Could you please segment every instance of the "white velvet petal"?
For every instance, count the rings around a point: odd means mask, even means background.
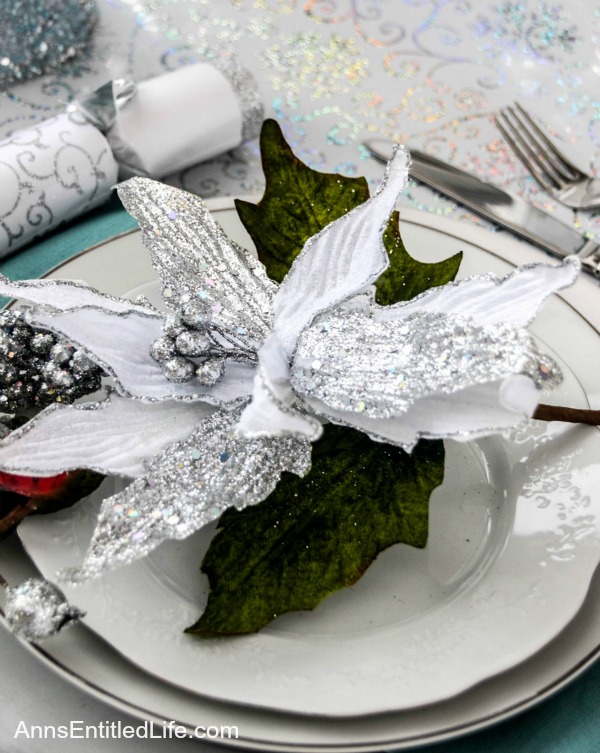
[[[169,444],[186,438],[203,419],[216,409],[199,402],[188,404],[172,401],[149,404],[113,395],[101,403],[90,403],[74,406],[53,405],[0,443],[0,468],[4,471],[21,474],[40,476],[52,475],[65,471],[87,468],[103,473],[134,477],[144,473],[143,461],[158,454]]]
[[[117,389],[125,395],[153,400],[176,399],[201,399],[217,404],[233,402],[251,393],[254,368],[251,364],[231,363],[227,364],[225,377],[212,388],[202,388],[196,380],[180,384],[169,381],[164,375],[162,366],[152,359],[149,352],[151,343],[162,335],[162,318],[142,316],[136,313],[118,314],[85,308],[74,311],[52,313],[40,311],[35,312],[35,321],[42,326],[61,333],[84,351],[114,378]]]
[[[386,307],[375,307],[375,318],[380,321],[401,319],[416,311],[425,311],[469,315],[477,325],[500,323],[508,323],[523,327],[530,323],[545,300],[554,293],[573,284],[580,270],[580,264],[576,257],[567,257],[560,265],[534,264],[523,266],[501,279],[491,275],[476,277],[434,288],[408,302]]]
[[[294,435],[304,437],[314,442],[322,433],[321,424],[314,418],[305,415],[292,408],[297,399],[290,386],[290,370],[286,355],[277,337],[271,334],[259,352],[259,368],[255,376],[252,393],[252,401],[244,410],[236,427],[236,435],[246,437]]]
[[[106,295],[82,283],[66,280],[42,280],[12,281],[0,274],[0,296],[22,299],[34,304],[62,310],[69,310],[84,307],[99,307],[117,313],[136,312],[157,318],[162,316],[150,307],[137,304],[131,301]]]
[[[365,432],[374,439],[402,446],[406,450],[410,452],[420,438],[433,439],[437,438],[467,441],[480,437],[504,432],[516,426],[523,420],[531,416],[537,404],[539,393],[531,379],[522,375],[515,375],[504,380],[475,386],[450,395],[432,395],[419,401],[400,417],[388,419],[374,419],[359,413],[330,410],[318,400],[306,400],[316,413],[326,417],[334,423],[351,426]]]
[[[299,334],[318,314],[351,297],[376,280],[388,266],[388,257],[381,237],[399,195],[406,185],[410,160],[407,152],[399,146],[388,166],[385,178],[376,194],[366,202],[332,223],[308,240],[283,281],[273,301],[275,321],[275,329],[288,355],[292,354]]]

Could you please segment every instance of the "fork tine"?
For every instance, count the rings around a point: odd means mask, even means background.
[[[532,137],[536,137],[543,143],[546,148],[544,154],[556,170],[569,182],[585,177],[580,170],[567,159],[540,128],[530,115],[519,103],[515,103],[515,106],[522,118],[521,122],[528,130]]]
[[[544,166],[537,159],[535,153],[532,154],[527,142],[523,139],[518,131],[509,119],[505,110],[501,110],[498,116],[494,118],[497,127],[519,159],[548,193],[552,193],[557,187],[554,183],[550,182],[544,170]]]
[[[505,117],[508,124],[512,126],[513,136],[519,142],[521,147],[527,154],[538,166],[540,170],[544,172],[557,189],[562,188],[565,183],[565,179],[561,173],[557,170],[551,160],[548,159],[543,146],[539,144],[535,137],[528,129],[527,125],[515,111],[512,107],[506,107]]]

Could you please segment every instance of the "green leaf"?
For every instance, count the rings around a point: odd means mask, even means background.
[[[400,216],[398,212],[393,212],[383,236],[384,244],[389,255],[390,263],[389,267],[378,279],[376,285],[376,301],[382,305],[391,305],[396,302],[409,300],[431,288],[446,284],[454,279],[458,271],[462,258],[462,251],[443,261],[434,263],[423,263],[413,258],[406,249],[402,240],[399,227]]]
[[[421,442],[411,456],[392,446],[374,442],[358,431],[327,425],[322,439],[313,446],[313,468],[303,480],[286,473],[268,500],[240,512],[230,509],[222,515],[217,533],[203,561],[202,570],[208,574],[211,589],[205,613],[188,631],[202,635],[246,633],[258,630],[277,615],[293,610],[314,608],[324,597],[356,581],[382,549],[401,542],[422,548],[427,542],[429,494],[443,479],[444,451],[442,442]],[[293,154],[275,121],[265,121],[261,135],[261,149],[266,182],[265,194],[257,205],[236,201],[239,216],[254,242],[270,277],[280,282],[309,237],[368,198],[366,180],[319,173],[306,167]],[[383,237],[390,258],[390,266],[377,282],[377,300],[382,306],[409,299],[429,289],[454,279],[462,257],[460,253],[440,263],[424,264],[410,257],[401,239],[397,213],[393,214]]]
[[[306,240],[326,226],[369,198],[368,184],[364,178],[354,178],[314,171],[296,158],[284,138],[281,130],[276,121],[269,119],[264,122],[261,132],[260,143],[262,162],[266,180],[265,193],[257,205],[237,199],[235,203],[240,218],[255,244],[259,258],[264,265],[270,278],[280,283]]]
[[[208,575],[211,591],[205,613],[187,632],[203,635],[222,635],[255,632],[278,615],[288,611],[312,609],[328,595],[357,581],[380,551],[400,541],[415,547],[424,547],[427,540],[429,495],[443,481],[444,453],[442,441],[421,442],[410,456],[398,448],[372,442],[367,436],[355,430],[328,424],[322,439],[313,446],[313,470],[303,479],[289,474],[266,501],[239,511],[230,508],[221,517],[218,531],[204,559],[202,570]]]
[[[235,201],[239,217],[254,242],[259,257],[271,278],[280,283],[307,240],[326,226],[370,198],[366,179],[323,173],[313,170],[296,158],[286,141],[277,122],[270,119],[264,122],[260,139],[262,161],[266,182],[265,193],[257,205],[240,199]],[[401,239],[398,212],[394,212],[383,237],[384,244],[390,257],[390,266],[377,282],[377,301],[383,305],[408,300],[432,287],[442,285],[454,279],[462,258],[461,252],[440,263],[423,263],[410,256]]]

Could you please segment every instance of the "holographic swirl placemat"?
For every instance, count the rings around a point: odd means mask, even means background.
[[[268,115],[278,119],[297,155],[316,168],[379,180],[383,171],[360,144],[362,139],[375,135],[391,137],[434,153],[510,189],[590,235],[600,238],[599,212],[571,212],[541,192],[510,152],[493,124],[492,113],[517,98],[537,115],[582,167],[598,174],[600,151],[600,64],[595,50],[600,36],[600,4],[583,0],[552,2],[531,0],[241,0],[97,0],[100,18],[87,49],[54,73],[1,90],[0,138],[54,113],[110,78],[125,76],[139,79],[234,51],[258,79]],[[224,156],[171,177],[170,181],[206,197],[260,192],[263,180],[255,141]],[[404,199],[405,204],[433,213],[485,223],[419,184],[412,183]]]

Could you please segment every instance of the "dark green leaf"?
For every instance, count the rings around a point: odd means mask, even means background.
[[[389,255],[390,263],[389,267],[378,279],[376,285],[376,301],[382,305],[390,305],[399,301],[407,301],[433,287],[443,285],[453,280],[457,274],[462,258],[462,251],[443,261],[434,263],[425,263],[415,260],[407,251],[402,240],[399,227],[399,212],[393,212],[383,237],[384,244]]]
[[[204,559],[202,569],[208,574],[211,590],[205,612],[189,632],[205,635],[243,633],[257,630],[279,614],[296,609],[311,609],[328,595],[355,582],[381,550],[400,542],[423,548],[427,539],[429,494],[443,479],[444,453],[442,442],[421,442],[411,456],[393,447],[376,443],[357,431],[328,425],[322,439],[313,446],[313,468],[304,480],[285,473],[275,491],[263,503],[240,512],[228,509],[220,519],[220,529]],[[266,179],[265,193],[258,205],[236,201],[237,210],[271,278],[281,281],[308,238],[368,198],[367,181],[317,173],[295,158],[275,121],[266,121],[261,134],[261,148]],[[460,265],[461,253],[441,263],[424,264],[412,258],[403,246],[398,225],[398,213],[393,213],[383,238],[390,257],[390,266],[377,282],[377,300],[382,306],[409,299],[431,287],[441,285],[453,279]]]
[[[260,144],[263,168],[266,180],[265,193],[257,205],[236,199],[236,207],[240,218],[255,244],[259,258],[266,267],[268,276],[280,283],[306,240],[326,226],[369,198],[368,184],[364,178],[353,178],[314,171],[297,159],[286,142],[279,126],[275,120],[265,120],[261,131]]]
[[[241,511],[229,509],[221,517],[218,530],[201,568],[209,577],[211,592],[204,615],[187,631],[203,635],[236,634],[256,631],[280,614],[293,610],[313,608],[328,595],[355,582],[380,552],[398,541],[423,548],[427,540],[429,495],[443,480],[444,454],[442,442],[421,442],[410,456],[398,448],[374,443],[361,432],[328,424],[322,439],[313,446],[313,470],[303,479],[289,474],[266,501]]]

